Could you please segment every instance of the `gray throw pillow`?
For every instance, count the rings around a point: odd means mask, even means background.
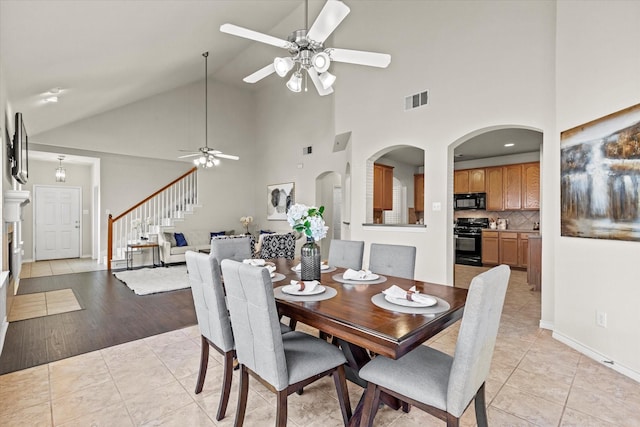
[[[177,246],[177,243],[175,237],[173,233],[165,232],[164,235],[164,240],[170,242],[170,245],[173,246]]]

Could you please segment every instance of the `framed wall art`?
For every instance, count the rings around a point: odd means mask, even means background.
[[[295,199],[294,182],[289,183],[275,184],[267,186],[267,220],[286,220],[287,218],[286,214],[290,206],[295,203]]]
[[[561,236],[604,239],[640,241],[640,103],[561,133]]]

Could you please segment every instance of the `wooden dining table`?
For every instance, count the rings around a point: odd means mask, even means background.
[[[334,342],[340,345],[347,359],[347,378],[365,388],[367,383],[358,376],[359,369],[371,359],[371,354],[382,355],[394,359],[398,359],[457,321],[462,317],[467,294],[466,289],[384,275],[386,282],[371,285],[364,281],[360,284],[344,284],[333,277],[345,271],[342,267],[321,274],[320,282],[322,286],[335,289],[337,295],[321,301],[294,301],[290,298],[276,298],[276,304],[281,315],[310,326],[333,338]],[[415,286],[420,293],[440,298],[449,304],[449,308],[436,314],[409,314],[376,306],[371,299],[392,285],[396,285],[405,290]],[[276,266],[277,273],[283,274],[285,278],[273,283],[274,288],[290,284],[291,280],[300,280],[300,275],[291,269],[299,262],[292,260],[277,259],[271,260]],[[363,400],[361,398],[349,425],[357,425],[361,415]],[[382,396],[382,401],[396,409],[402,404],[389,396]]]

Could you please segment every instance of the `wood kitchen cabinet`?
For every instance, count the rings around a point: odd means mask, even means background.
[[[483,230],[482,235],[482,263],[485,265],[492,265],[505,264],[512,267],[523,268],[527,269],[529,262],[529,238],[532,233],[526,233],[515,231],[503,231],[505,230],[495,231]]]
[[[522,207],[522,165],[519,164],[504,166],[503,169],[503,198],[504,210],[520,210]]]
[[[540,166],[539,162],[531,162],[533,163],[515,164],[511,165],[486,168],[485,173],[485,183],[487,198],[487,211],[521,210],[539,210],[540,206]]]
[[[454,171],[454,194],[477,193],[485,192],[485,169],[468,169],[462,170]]]
[[[519,250],[518,233],[514,232],[499,232],[500,238],[500,263],[508,265],[512,267],[519,267]]]
[[[416,212],[420,212],[424,211],[424,174],[414,174],[414,209]]]
[[[374,210],[393,210],[393,167],[380,164],[374,164],[374,198],[373,202]]]
[[[522,165],[522,209],[527,210],[538,210],[540,207],[540,165],[538,161],[533,163],[527,163]]]
[[[486,192],[487,196],[486,203],[486,209],[489,211],[500,211],[504,210],[503,197],[503,174],[502,167],[486,168]]]
[[[482,231],[482,263],[485,264],[497,265],[500,264],[499,247],[499,232],[495,231]]]
[[[536,291],[540,290],[541,284],[541,260],[542,248],[541,237],[538,233],[530,236],[528,248],[529,250],[528,258],[527,277],[528,284],[532,286],[532,290]]]

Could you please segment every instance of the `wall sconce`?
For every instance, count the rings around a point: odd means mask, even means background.
[[[56,181],[57,182],[65,182],[66,180],[66,171],[62,166],[62,160],[66,157],[61,155],[62,156],[58,156],[59,163],[59,167],[57,168],[55,173]]]

